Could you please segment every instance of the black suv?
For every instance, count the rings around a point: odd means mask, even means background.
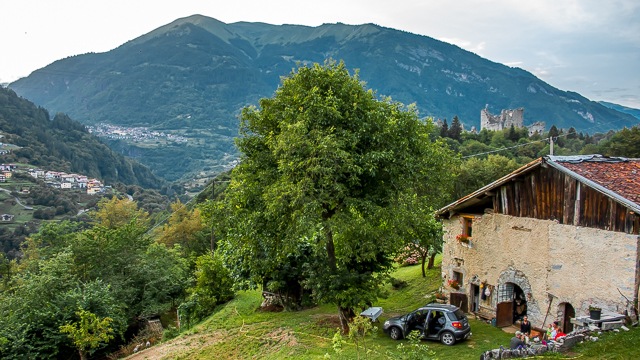
[[[432,303],[418,309],[408,314],[388,319],[384,324],[383,329],[393,339],[398,340],[404,337],[414,330],[420,331],[422,338],[432,340],[440,341],[446,345],[452,345],[457,341],[463,340],[471,336],[471,329],[466,315],[457,307],[453,305]]]

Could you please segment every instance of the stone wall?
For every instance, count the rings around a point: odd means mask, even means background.
[[[534,326],[541,327],[557,319],[558,304],[568,301],[575,309],[578,316],[587,314],[588,305],[599,305],[605,310],[622,313],[627,307],[627,303],[618,290],[629,299],[633,299],[636,280],[636,263],[638,259],[638,236],[621,233],[559,224],[555,221],[515,217],[492,213],[473,216],[473,237],[468,245],[457,241],[456,236],[462,232],[462,216],[442,221],[445,227],[442,267],[444,283],[457,271],[464,274],[464,283],[460,291],[469,294],[471,284],[485,282],[494,287],[509,282],[518,285],[525,293],[528,303],[528,316]],[[488,300],[480,302],[480,306],[495,311],[497,297],[494,290]],[[543,324],[550,298],[548,294],[553,294],[551,310],[545,324]]]
[[[513,125],[516,128],[520,128],[524,127],[524,108],[512,109],[506,109],[501,111],[500,115],[491,115],[487,108],[481,110],[481,130],[484,129],[498,131],[508,129]]]
[[[545,122],[544,122],[539,121],[534,123],[527,126],[529,136],[531,136],[537,133],[541,135],[545,134],[546,126]]]

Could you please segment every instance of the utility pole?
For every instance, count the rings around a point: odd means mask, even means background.
[[[212,210],[211,227],[211,231],[210,248],[212,253],[214,252],[215,248],[215,240],[214,223],[214,219],[213,212]],[[213,202],[214,201],[215,193],[215,177],[212,181],[211,201]]]

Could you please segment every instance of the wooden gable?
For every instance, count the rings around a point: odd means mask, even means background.
[[[640,216],[606,195],[582,183],[568,175],[552,167],[539,166],[533,171],[523,175],[503,184],[494,192],[493,205],[493,212],[514,216],[551,220],[555,220],[562,224],[595,228],[606,230],[638,234],[640,230]]]
[[[640,179],[637,175],[640,170],[640,159],[609,158],[598,155],[557,157],[550,156],[537,159],[488,185],[444,207],[435,213],[440,217],[450,217],[458,213],[481,214],[488,210],[506,215],[557,221],[562,224],[601,229],[632,234],[640,234]]]

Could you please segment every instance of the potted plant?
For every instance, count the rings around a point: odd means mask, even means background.
[[[591,319],[594,320],[600,320],[601,316],[601,310],[603,310],[599,307],[591,305],[590,307],[589,305],[589,314]]]
[[[457,240],[461,243],[469,244],[471,238],[468,235],[464,234],[460,234],[456,236],[456,240]]]
[[[458,290],[460,287],[460,283],[457,281],[459,280],[451,279],[449,280],[448,281],[448,285],[452,288],[456,290]]]

